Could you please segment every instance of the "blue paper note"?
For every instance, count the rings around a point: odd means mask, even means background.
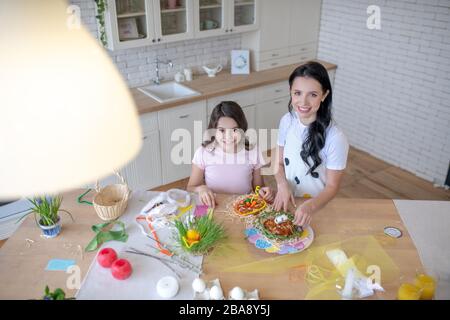
[[[75,265],[75,260],[57,259],[50,259],[48,263],[46,269],[46,270],[51,271],[66,271],[70,266]]]

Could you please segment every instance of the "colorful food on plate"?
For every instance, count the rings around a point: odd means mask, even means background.
[[[275,218],[270,218],[264,221],[264,226],[266,230],[275,235],[284,236],[289,236],[293,235],[295,231],[295,227],[292,221],[288,220],[278,223],[275,220]]]
[[[294,216],[293,214],[284,212],[268,211],[269,212],[264,212],[259,215],[255,222],[255,226],[261,231],[261,233],[269,239],[276,240],[288,240],[297,238],[301,237],[303,231],[301,227],[293,224]]]
[[[243,197],[242,197],[237,200],[234,205],[234,210],[237,214],[245,216],[248,215],[253,215],[257,214],[266,208],[267,204],[265,200],[259,196],[252,195],[248,195]]]

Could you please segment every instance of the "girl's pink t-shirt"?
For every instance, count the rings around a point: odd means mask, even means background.
[[[249,150],[245,150],[245,148],[236,153],[225,153],[219,145],[214,148],[206,147],[199,147],[195,153],[192,162],[198,167],[204,171],[205,181],[206,185],[214,192],[218,193],[239,194],[246,194],[252,192],[253,171],[260,168],[265,165],[264,158],[256,146]]]

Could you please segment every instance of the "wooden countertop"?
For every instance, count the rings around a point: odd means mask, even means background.
[[[263,71],[258,71],[252,72],[248,75],[231,75],[229,70],[225,70],[221,72],[214,78],[210,78],[205,75],[195,75],[193,81],[189,82],[183,82],[184,85],[193,89],[201,93],[201,95],[187,98],[165,103],[160,103],[141,92],[136,88],[130,89],[136,104],[139,114],[158,111],[197,101],[205,100],[212,97],[219,96],[271,84],[282,81],[288,81],[288,77],[299,64],[292,64]],[[315,60],[322,63],[329,71],[338,67],[334,64],[328,63],[320,60]]]
[[[83,279],[97,252],[79,254],[78,245],[84,249],[95,234],[90,230],[92,225],[101,222],[92,206],[77,203],[77,197],[84,191],[80,189],[64,194],[62,208],[68,210],[74,215],[76,222],[71,223],[69,218],[63,215],[63,230],[55,239],[44,239],[40,237],[41,230],[35,225],[33,217],[28,217],[15,233],[0,250],[0,299],[20,299],[41,298],[46,284],[52,289],[59,287],[64,289],[69,297],[74,297],[76,290],[67,290],[66,281],[70,275],[60,271],[44,271],[49,259],[73,259],[80,268]],[[416,248],[394,205],[392,200],[361,199],[341,199],[335,198],[326,207],[315,215],[312,225],[316,239],[310,248],[322,245],[329,239],[334,241],[348,239],[360,236],[373,236],[397,266],[404,282],[412,281],[416,271],[422,267]],[[294,270],[280,274],[237,273],[220,271],[220,266],[214,263],[206,256],[204,262],[204,278],[209,279],[219,278],[225,293],[237,285],[248,290],[258,289],[262,299],[303,299],[307,288],[303,278]],[[229,238],[246,246],[256,261],[258,260],[278,257],[257,249],[246,241],[243,234],[244,224],[236,219],[229,220],[224,212],[229,195],[219,195],[218,199],[219,205],[215,212],[216,217],[224,223]],[[403,236],[398,239],[392,239],[382,234],[384,226],[394,226],[402,230]],[[395,298],[398,284],[385,287],[388,293],[381,298],[388,299]],[[29,244],[26,240],[31,238],[34,242]],[[302,199],[297,199],[297,203],[301,203]],[[439,247],[447,245],[439,243]],[[275,259],[269,263],[276,263]]]

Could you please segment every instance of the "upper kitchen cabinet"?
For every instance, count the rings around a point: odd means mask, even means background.
[[[321,5],[321,0],[291,0],[290,9],[290,19],[289,42],[290,46],[301,46],[305,44],[317,42],[320,27]]]
[[[149,45],[164,42],[169,42],[189,39],[193,37],[193,0],[108,0],[105,15],[105,28],[107,36],[107,45],[110,50],[124,49]]]
[[[230,14],[230,27],[229,32],[245,32],[250,31],[257,30],[259,26],[259,0],[229,0],[231,13]]]
[[[156,40],[159,42],[169,42],[189,39],[193,37],[193,2],[190,0],[154,0],[154,6],[156,6],[156,12],[160,13],[155,19],[155,25],[158,36]]]
[[[247,33],[242,36],[242,46],[251,49],[252,59],[252,69],[258,71],[295,63],[301,63],[316,58],[319,32],[321,8],[321,0],[260,0],[260,17],[261,23],[258,31]]]
[[[229,0],[194,0],[194,24],[195,36],[196,38],[213,36],[225,34],[229,30],[228,23],[228,12],[227,14],[228,4]]]
[[[221,35],[231,33],[236,33],[256,30],[259,26],[259,17],[258,13],[259,7],[259,0],[194,0],[194,23],[195,37],[198,38]]]

